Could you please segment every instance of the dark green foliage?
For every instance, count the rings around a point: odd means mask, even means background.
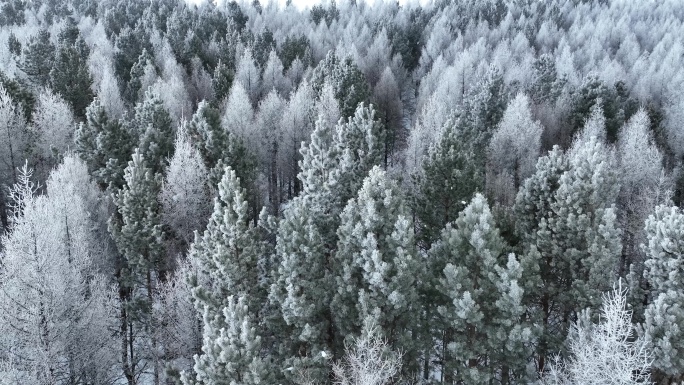
[[[310,19],[317,25],[319,24],[321,20],[324,20],[327,14],[327,12],[325,8],[321,5],[316,5],[311,8],[310,15]]]
[[[76,150],[80,156],[86,163],[90,172],[94,179],[102,189],[108,188],[117,189],[122,187],[124,183],[123,177],[125,167],[137,141],[129,130],[117,120],[110,119],[98,99],[95,99],[86,110],[86,123],[81,123],[75,134]]]
[[[503,117],[508,101],[502,71],[495,66],[491,66],[485,76],[474,89],[474,93],[469,100],[470,108],[465,111],[471,115],[472,123],[472,128],[479,132],[482,136],[478,143],[479,148],[475,151],[484,151],[479,153],[484,153],[485,146],[487,146],[493,132]]]
[[[169,41],[169,43],[176,57],[182,57],[184,52],[185,43],[185,39],[191,26],[191,13],[184,7],[177,7],[171,14],[166,23],[166,35]]]
[[[58,43],[61,45],[75,45],[80,37],[80,32],[74,18],[70,16],[65,19],[65,26],[60,32],[58,36]]]
[[[77,13],[88,17],[97,18],[97,2],[90,0],[72,0],[73,6]]]
[[[72,45],[65,42],[61,43],[56,54],[54,65],[50,73],[50,84],[53,90],[61,95],[71,106],[76,117],[80,119],[84,119],[86,114],[86,109],[92,101],[94,96],[91,87],[93,81],[89,71],[87,60],[89,51],[83,40],[79,37],[77,41]]]
[[[264,31],[255,38],[254,43],[252,48],[253,56],[259,68],[265,68],[270,52],[276,47],[276,43],[273,36],[273,33],[267,29]]]
[[[565,79],[559,78],[556,71],[554,58],[548,54],[543,54],[534,62],[535,82],[533,83],[529,92],[532,99],[535,103],[540,103],[545,102],[554,105],[566,83]]]
[[[193,29],[195,33],[203,42],[207,42],[214,36],[225,37],[228,32],[228,19],[226,15],[217,8],[213,6],[206,6],[206,5],[201,8]]]
[[[21,25],[25,23],[25,18],[24,11],[27,3],[23,0],[9,0],[0,5],[0,26]]]
[[[103,19],[106,34],[108,38],[113,40],[126,28],[134,29],[139,20],[143,20],[144,12],[147,7],[153,7],[156,5],[149,2],[105,1],[99,4],[98,13]]]
[[[44,17],[47,23],[50,24],[63,18],[70,14],[70,8],[68,3],[64,1],[60,0],[46,0],[42,3],[45,5]]]
[[[453,117],[446,123],[441,136],[435,145],[430,151],[423,165],[423,171],[416,179],[417,190],[412,198],[413,209],[418,222],[417,229],[417,240],[426,250],[439,237],[441,229],[448,223],[456,219],[475,193],[484,190],[484,165],[477,159],[480,153],[476,151],[478,144],[479,138],[473,134],[466,115]]]
[[[238,31],[242,31],[245,27],[248,20],[248,18],[242,11],[242,10],[237,2],[233,0],[227,4],[228,12],[228,16],[231,21]]]
[[[339,59],[334,52],[330,51],[324,60],[320,62],[313,72],[311,82],[313,88],[318,94],[322,90],[323,86],[326,81],[332,85],[342,116],[346,118],[353,116],[359,103],[368,103],[371,94],[369,86],[363,74],[358,68],[351,58]]]
[[[303,61],[305,60],[305,55],[309,47],[309,41],[305,36],[301,35],[297,37],[288,36],[280,47],[279,56],[283,64],[285,70],[289,69],[293,61],[297,58]]]
[[[222,62],[220,60],[214,72],[212,80],[212,85],[214,92],[215,99],[219,103],[229,94],[230,90],[234,77],[234,70],[230,68]]]
[[[114,216],[117,220],[111,222],[110,230],[119,250],[125,258],[129,271],[140,273],[139,282],[143,282],[144,276],[149,271],[159,270],[162,264],[163,254],[163,247],[161,243],[162,234],[157,197],[161,184],[161,175],[155,173],[148,167],[143,155],[138,150],[133,155],[133,159],[129,161],[125,171],[125,185],[114,194],[114,201],[117,206],[118,215]]]
[[[156,174],[163,174],[169,159],[173,156],[174,146],[174,137],[173,122],[158,95],[146,91],[144,101],[136,105],[134,118],[131,124],[131,132],[136,132],[139,139],[138,147],[145,157],[147,166]]]
[[[21,55],[22,46],[18,39],[16,37],[14,33],[10,33],[7,44],[8,44],[9,51],[14,55],[17,56]]]
[[[30,91],[28,86],[19,80],[9,78],[0,70],[0,84],[10,96],[14,102],[18,104],[21,108],[23,115],[27,121],[31,120],[35,107],[35,97]]]
[[[139,100],[146,90],[142,90],[142,80],[148,63],[153,65],[153,58],[145,48],[143,50],[135,64],[131,67],[130,74],[130,78],[123,95],[125,99],[128,103],[133,104]]]
[[[331,23],[339,18],[339,10],[337,9],[335,1],[333,0],[330,4],[328,8],[326,8],[321,5],[316,5],[311,9],[310,14],[310,19],[314,24],[318,25],[323,19],[329,27]]]
[[[257,12],[257,13],[261,14],[263,10],[263,9],[259,0],[253,0],[252,2],[252,6]]]
[[[427,25],[430,15],[420,8],[411,10],[409,17],[408,24],[404,27],[393,24],[385,25],[387,33],[392,45],[392,55],[398,54],[401,55],[403,66],[409,71],[413,71],[418,67],[424,43],[423,38],[423,32]]]
[[[614,86],[617,98],[617,103],[619,109],[616,118],[618,121],[616,122],[620,127],[632,117],[638,110],[640,106],[640,102],[630,95],[630,91],[625,82],[621,80],[615,83]],[[649,102],[650,107],[647,106],[652,129],[654,125],[658,125],[663,121],[662,111],[660,111],[660,116],[657,111],[655,111],[661,109],[652,102]]]
[[[611,88],[594,75],[589,75],[580,89],[575,92],[573,96],[572,107],[570,118],[570,122],[573,134],[583,127],[586,120],[589,116],[592,108],[600,98],[606,121],[606,127],[607,139],[611,142],[616,142],[619,128],[635,113],[638,108],[638,102],[629,96],[628,91],[623,81],[616,82]]]
[[[197,110],[188,124],[188,135],[200,152],[208,169],[214,168],[223,157],[223,151],[227,148],[228,134],[221,126],[221,120],[218,109],[211,107],[206,101],[202,101],[199,105]]]
[[[646,112],[647,112],[650,124],[650,129],[653,135],[654,140],[661,152],[663,153],[665,165],[668,169],[674,166],[678,160],[674,159],[675,158],[668,135],[664,122],[665,118],[665,113],[662,105],[661,105],[650,100],[645,106]]]
[[[676,206],[681,207],[684,205],[684,169],[677,169],[677,173],[674,177],[674,189],[672,198],[673,202]]]
[[[50,41],[50,33],[43,29],[38,32],[38,35],[31,38],[24,50],[24,60],[18,65],[26,74],[31,82],[38,87],[42,87],[48,84],[50,77],[50,72],[53,66],[55,54],[55,47]]]
[[[134,29],[127,27],[123,29],[116,39],[116,51],[114,55],[114,67],[116,76],[125,84],[129,83],[131,76],[131,70],[135,63],[137,63],[144,50],[151,52],[152,48],[147,37],[147,33],[143,30],[140,24]]]
[[[218,64],[219,59],[221,61],[230,68],[233,69],[235,68],[237,60],[235,56],[236,54],[236,50],[239,39],[238,32],[233,29],[230,29],[227,36],[224,37],[214,36],[214,40],[216,40],[219,51],[216,59]]]
[[[157,198],[162,182],[161,175],[153,173],[147,166],[144,157],[137,148],[126,168],[123,177],[125,183],[118,189],[113,192],[112,197],[117,210],[109,220],[109,230],[120,254],[119,264],[117,272],[120,299],[125,310],[119,321],[128,323],[127,331],[123,341],[129,340],[130,346],[141,343],[143,334],[154,333],[153,311],[155,284],[153,280],[154,272],[162,277],[167,267],[163,242],[164,235],[161,224],[160,207]],[[135,350],[124,345],[124,349],[129,349],[130,361],[134,363],[139,359],[135,354],[144,355],[142,350]],[[127,361],[124,365],[125,376],[136,377],[135,364],[129,366]],[[156,340],[154,336],[148,349],[156,350]]]
[[[231,167],[242,181],[242,185],[250,192],[248,200],[251,211],[250,214],[251,218],[256,218],[258,214],[256,189],[255,191],[257,159],[239,138],[226,132],[221,125],[221,117],[218,110],[205,101],[199,104],[197,110],[188,124],[187,130],[189,137],[202,156],[209,173],[210,185],[215,185],[220,181],[226,166]]]

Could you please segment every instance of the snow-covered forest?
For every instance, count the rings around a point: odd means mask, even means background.
[[[183,0],[0,0],[0,385],[237,385],[674,384],[684,381],[684,49],[684,2],[677,0],[435,0],[425,5],[388,1],[330,0],[307,9],[254,1],[188,4]]]

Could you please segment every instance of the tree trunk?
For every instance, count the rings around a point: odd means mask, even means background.
[[[154,325],[154,314],[150,314],[150,319],[148,327],[151,339],[152,349],[153,368],[154,378],[154,385],[160,385],[159,359],[157,349],[157,344],[156,331]],[[153,304],[153,291],[151,273],[150,269],[147,269],[146,275],[146,279],[148,300],[151,307]]]

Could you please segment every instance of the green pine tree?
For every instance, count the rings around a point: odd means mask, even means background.
[[[104,189],[110,186],[114,190],[121,188],[124,184],[124,172],[127,162],[132,153],[136,143],[133,135],[126,126],[122,125],[118,120],[109,119],[104,108],[97,97],[86,110],[86,121],[80,124],[75,133],[76,150],[86,163],[96,182]]]
[[[414,176],[414,182],[417,186],[411,198],[413,207],[417,221],[417,234],[420,245],[427,250],[439,236],[439,231],[448,223],[456,219],[459,213],[466,205],[476,191],[484,191],[484,164],[477,160],[476,142],[470,133],[466,117],[454,117],[448,121],[442,129],[435,144],[431,146],[424,162],[421,173]]]
[[[644,275],[650,287],[649,296],[651,300],[645,311],[645,320],[642,329],[654,352],[653,368],[655,378],[666,379],[670,382],[678,382],[684,378],[684,324],[684,291],[682,261],[684,257],[684,215],[679,207],[657,206],[654,213],[646,221],[645,230],[648,243],[642,246],[647,256]]]
[[[524,312],[521,264],[513,254],[506,254],[507,245],[501,236],[485,198],[477,193],[470,203],[453,223],[448,224],[439,241],[429,251],[430,259],[444,267],[437,288],[441,294],[438,323],[442,326],[443,346],[442,359],[445,382],[455,381],[459,383],[478,384],[500,383],[505,384],[517,383],[531,379],[526,371],[526,364],[531,352],[532,329],[522,321]]]
[[[262,307],[266,300],[267,288],[258,272],[268,254],[265,243],[260,237],[260,230],[250,223],[245,192],[240,186],[240,181],[232,169],[226,167],[224,175],[218,187],[219,197],[215,199],[214,210],[203,236],[197,235],[189,253],[189,258],[197,270],[189,279],[195,306],[204,316],[204,329],[203,354],[195,357],[195,375],[200,384],[222,384],[237,383],[256,384],[266,377],[261,361],[261,341],[252,325],[262,325]],[[191,374],[184,374],[186,384],[195,383]]]
[[[335,274],[337,289],[331,305],[333,310],[336,328],[344,339],[360,335],[364,320],[374,318],[377,325],[391,347],[402,352],[404,356],[404,372],[407,376],[416,374],[418,370],[418,358],[425,342],[415,338],[421,308],[419,304],[419,286],[422,281],[422,265],[415,247],[413,229],[398,186],[377,165],[369,173],[356,197],[349,201],[341,216],[341,224],[337,232],[339,237],[337,251],[335,255]]]
[[[166,263],[159,203],[157,199],[161,185],[161,175],[155,174],[147,165],[143,155],[137,148],[124,172],[124,186],[113,194],[113,199],[118,211],[110,218],[109,229],[121,256],[117,273],[122,310],[121,321],[126,331],[122,336],[125,342],[121,345],[130,361],[123,361],[124,373],[127,378],[138,377],[140,368],[135,368],[140,355],[144,359],[152,361],[156,383],[158,383],[160,372],[160,364],[157,355],[157,343],[155,335],[155,326],[152,320],[152,306],[157,291],[156,278],[164,274],[168,268]],[[145,349],[139,350],[140,343],[150,345]]]
[[[525,269],[526,301],[531,310],[530,314],[541,329],[536,355],[538,370],[543,370],[551,353],[561,350],[569,326],[578,312],[588,307],[596,309],[601,305],[601,293],[611,288],[621,250],[621,235],[617,225],[614,204],[617,197],[617,187],[611,151],[594,135],[577,141],[567,155],[557,148],[538,161],[535,173],[526,181],[517,196],[514,210],[517,218],[516,226],[523,251],[529,259],[529,267]]]
[[[276,281],[271,290],[271,298],[280,309],[290,330],[291,339],[285,342],[283,351],[285,366],[294,368],[285,375],[306,372],[314,381],[327,381],[328,365],[321,351],[333,357],[343,355],[343,345],[338,332],[334,328],[334,321],[329,305],[335,291],[333,271],[337,269],[333,260],[337,242],[337,229],[340,223],[340,214],[348,200],[354,196],[372,167],[381,164],[383,159],[382,142],[378,136],[383,132],[374,119],[373,108],[360,104],[353,119],[346,123],[342,121],[335,127],[331,127],[321,115],[317,121],[309,144],[302,147],[298,178],[302,184],[302,193],[291,201],[284,210],[277,234],[276,252],[279,264]]]
[[[28,77],[31,83],[38,87],[47,86],[50,79],[50,72],[53,67],[53,63],[55,59],[55,48],[50,39],[50,34],[47,30],[41,29],[36,36],[31,37],[23,52],[23,57],[19,65],[21,69]]]
[[[60,94],[71,106],[76,116],[82,119],[86,118],[86,109],[92,101],[94,96],[91,86],[93,82],[87,62],[89,50],[82,38],[79,36],[76,41],[71,45],[67,39],[58,46],[54,61],[54,64],[49,74],[50,80],[50,85],[55,92]]]
[[[138,133],[139,141],[138,145],[140,149],[141,153],[145,154],[147,163],[154,173],[161,174],[165,170],[169,159],[173,156],[174,146],[174,137],[173,122],[169,114],[158,95],[153,93],[148,90],[145,93],[143,101],[135,106],[135,115],[131,124],[131,131],[135,131]]]
[[[338,100],[340,111],[343,117],[347,118],[353,116],[359,104],[368,102],[372,93],[363,73],[358,68],[351,58],[339,59],[333,51],[329,51],[324,60],[320,62],[313,72],[311,83],[318,94],[321,91],[325,82],[329,82],[333,87],[336,99]]]

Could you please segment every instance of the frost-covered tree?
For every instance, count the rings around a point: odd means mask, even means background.
[[[334,313],[336,327],[343,337],[359,335],[364,320],[370,317],[374,318],[380,332],[394,349],[403,352],[407,374],[417,370],[417,357],[423,342],[414,338],[420,316],[419,292],[422,264],[415,247],[409,214],[397,185],[377,166],[372,169],[355,198],[350,199],[341,215],[341,224],[337,231],[339,240],[335,257],[335,267],[337,291],[331,305]]]
[[[336,203],[340,208],[346,204],[347,200],[353,197],[361,186],[368,172],[375,166],[383,164],[384,154],[384,140],[385,132],[381,122],[377,121],[375,108],[371,105],[360,103],[353,114],[345,124],[341,119],[335,128],[332,145],[332,154],[336,159],[338,166],[332,169],[328,183],[331,191],[335,191]]]
[[[254,59],[252,49],[246,47],[237,64],[234,83],[239,82],[242,84],[248,95],[252,104],[256,105],[261,91],[261,72]]]
[[[108,68],[103,69],[102,77],[97,87],[97,95],[105,109],[108,115],[112,117],[112,118],[121,119],[126,111],[126,107],[122,98],[119,86],[113,70],[114,69]]]
[[[302,159],[299,150],[304,142],[308,141],[313,130],[315,121],[314,112],[315,114],[314,93],[307,81],[303,81],[295,92],[292,93],[290,99],[284,109],[280,123],[283,135],[282,154],[283,163],[284,163],[285,182],[287,186],[288,197],[292,197],[300,191],[301,185],[297,175],[299,171],[298,162]]]
[[[153,310],[155,319],[158,326],[156,332],[160,347],[163,351],[162,355],[167,364],[166,375],[168,379],[178,379],[182,370],[191,370],[194,363],[193,356],[201,352],[202,338],[202,318],[195,308],[188,279],[194,268],[186,258],[179,265],[172,276],[165,282],[160,282],[158,298]]]
[[[282,165],[280,161],[281,156],[280,153],[283,141],[283,133],[280,123],[284,106],[284,102],[279,96],[276,90],[272,90],[260,102],[256,119],[257,137],[255,143],[258,149],[258,153],[262,171],[265,174],[268,185],[268,200],[271,213],[277,213],[279,209],[282,197],[281,198],[282,177],[281,175]]]
[[[258,236],[258,230],[249,219],[245,190],[240,185],[240,180],[232,169],[226,168],[218,187],[218,196],[214,201],[214,208],[207,227],[202,236],[198,236],[191,247],[189,257],[199,269],[197,276],[190,277],[197,308],[202,311],[206,305],[219,314],[226,305],[225,300],[228,295],[245,295],[252,312],[256,314],[264,295],[264,288],[259,283],[258,266],[262,257],[263,245]]]
[[[93,259],[99,248],[92,231],[93,223],[81,198],[75,194],[70,181],[62,179],[49,179],[47,187],[48,195],[35,196],[36,186],[30,181],[31,173],[24,165],[19,175],[19,182],[9,193],[13,199],[12,230],[3,236],[0,301],[0,326],[3,355],[10,360],[36,384],[108,383],[116,372],[113,345],[109,330],[112,326],[112,293],[107,284],[107,279],[98,271]]]
[[[512,205],[515,199],[515,193],[525,179],[533,173],[539,153],[542,130],[542,125],[531,116],[528,97],[521,93],[513,100],[509,104],[496,130],[492,136],[488,149],[487,172],[487,187],[496,202],[507,206]]]
[[[620,209],[619,218],[623,233],[623,250],[620,262],[620,276],[627,276],[630,287],[630,303],[633,307],[636,319],[642,321],[644,307],[648,304],[647,298],[649,285],[644,275],[644,263],[647,257],[640,246],[647,241],[643,226],[648,216],[652,214],[658,204],[668,204],[673,186],[671,179],[663,166],[664,156],[654,141],[652,133],[649,129],[650,121],[645,110],[641,108],[619,132],[616,148],[620,179],[620,189],[618,200]]]
[[[639,258],[639,245],[646,240],[642,235],[643,224],[648,216],[652,213],[657,204],[665,203],[668,198],[668,178],[663,167],[663,156],[654,141],[653,136],[649,129],[650,123],[647,113],[644,109],[640,109],[619,132],[617,146],[617,158],[620,171],[620,187],[619,202],[624,211],[621,220],[624,232],[623,271],[627,270],[630,264],[644,258]]]
[[[170,159],[165,179],[161,189],[159,199],[162,206],[162,219],[164,224],[168,225],[173,234],[180,243],[180,251],[186,250],[194,238],[194,232],[204,228],[211,212],[210,197],[208,182],[208,171],[198,150],[192,147],[183,124],[177,132],[174,147],[174,156]]]
[[[203,62],[198,57],[194,57],[191,61],[191,71],[189,80],[190,82],[190,90],[192,93],[191,99],[196,103],[202,100],[214,100],[214,96],[211,77],[203,67]]]
[[[387,31],[383,29],[376,34],[373,41],[368,48],[367,53],[360,62],[360,66],[370,85],[374,87],[380,80],[387,65],[389,65],[391,60],[392,51],[386,48],[390,46],[390,42],[387,35]]]
[[[203,236],[198,235],[190,250],[189,259],[198,270],[189,276],[195,306],[203,315],[203,335],[202,354],[195,356],[194,376],[186,373],[184,383],[217,384],[230,382],[256,384],[266,376],[260,360],[260,339],[251,323],[260,324],[260,311],[266,296],[266,289],[260,279],[259,268],[268,256],[256,227],[249,221],[247,203],[244,190],[240,186],[240,181],[232,169],[227,168],[218,187],[220,196],[214,200],[214,210]]]
[[[684,255],[684,215],[678,207],[657,206],[654,214],[647,219],[645,227],[647,242],[643,247],[647,257],[645,264],[644,275],[650,289],[648,294],[651,300],[645,311],[645,321],[642,326],[644,334],[649,341],[654,353],[653,367],[659,376],[679,381],[684,375],[684,357],[681,352],[684,351],[682,332],[684,328],[684,312],[681,307],[684,300],[682,296],[681,261]]]
[[[337,383],[344,385],[360,384],[369,385],[385,385],[390,383],[399,373],[402,367],[402,354],[391,350],[388,343],[382,338],[382,332],[372,319],[366,319],[360,335],[346,347],[344,358],[333,364],[333,372]]]
[[[632,311],[628,310],[626,290],[618,285],[613,291],[603,295],[603,302],[599,324],[592,324],[589,311],[583,312],[579,320],[572,325],[568,341],[570,358],[566,360],[556,360],[542,378],[542,383],[549,385],[609,384],[632,385],[650,383],[650,369],[654,356],[648,340],[644,336],[638,335],[632,322]]]
[[[61,156],[69,149],[73,146],[73,136],[75,124],[75,119],[70,107],[62,98],[54,94],[48,89],[44,89],[39,96],[35,112],[33,116],[32,129],[37,137],[36,144],[38,148],[40,161],[40,172],[45,173],[57,164]]]
[[[288,95],[292,86],[291,85],[289,79],[284,76],[284,68],[282,63],[275,50],[272,50],[268,57],[268,59],[262,77],[262,93],[266,95],[274,89],[283,97]]]
[[[280,308],[284,319],[292,331],[293,341],[288,341],[289,356],[284,360],[295,369],[309,371],[313,379],[322,380],[326,377],[326,358],[320,355],[321,350],[330,354],[341,354],[340,345],[334,351],[333,319],[328,304],[332,300],[334,289],[332,258],[337,242],[337,231],[340,221],[339,216],[348,200],[353,197],[361,186],[365,177],[372,167],[382,163],[381,138],[382,128],[374,119],[374,108],[360,104],[354,117],[346,123],[342,120],[333,128],[323,115],[319,115],[309,143],[301,148],[302,157],[298,177],[302,184],[302,193],[287,205],[283,213],[283,219],[279,224],[276,247],[280,262],[277,279],[271,290],[271,296]],[[301,268],[309,265],[309,269]]]
[[[20,108],[15,103],[5,88],[0,85],[0,134],[2,138],[0,146],[0,165],[2,172],[1,174],[8,185],[14,184],[18,181],[17,174],[17,168],[29,157],[33,139]]]
[[[160,77],[156,79],[152,85],[152,91],[158,95],[162,100],[165,106],[175,123],[179,123],[184,118],[190,116],[192,110],[192,106],[187,88],[184,81],[186,74],[182,66],[178,63],[168,47],[165,46],[158,59],[162,64],[162,72]],[[154,72],[152,67],[147,65],[144,78],[148,78],[148,72],[151,77]],[[142,96],[139,91],[138,98]],[[145,90],[141,86],[141,90]]]
[[[439,324],[442,328],[444,352],[440,358],[443,363],[442,370],[444,381],[485,384],[494,381],[506,384],[524,381],[530,377],[526,370],[527,358],[531,355],[534,328],[524,322],[523,271],[520,263],[514,254],[506,254],[507,245],[501,236],[485,198],[477,193],[468,206],[460,213],[458,218],[447,226],[442,233],[440,240],[433,245],[429,252],[429,258],[443,269],[437,287],[442,297],[438,302]]]
[[[240,138],[243,142],[251,145],[254,142],[252,129],[254,117],[254,111],[248,95],[241,82],[235,82],[230,89],[221,120],[221,125],[225,131]]]
[[[328,371],[326,356],[331,353],[331,335],[332,321],[329,304],[332,298],[334,287],[334,279],[331,273],[328,260],[329,256],[322,233],[325,229],[322,224],[321,207],[314,203],[320,197],[296,197],[286,205],[278,226],[276,248],[276,254],[279,261],[276,277],[269,294],[269,299],[278,306],[286,327],[281,330],[282,362],[285,368],[293,368],[283,373],[293,381],[298,372],[306,373],[306,376],[316,381],[321,381],[327,379]]]
[[[302,184],[302,193],[287,204],[283,211],[283,217],[278,226],[276,242],[276,254],[279,261],[276,278],[268,297],[279,307],[290,337],[283,341],[284,352],[283,363],[294,369],[283,374],[292,375],[300,371],[316,381],[323,380],[327,377],[327,362],[320,352],[331,352],[332,315],[328,306],[334,293],[334,279],[329,261],[336,228],[335,217],[324,214],[333,203],[326,183],[334,165],[331,149],[333,138],[333,128],[323,118],[319,117],[309,143],[301,149],[302,158],[298,177]]]
[[[578,140],[567,155],[557,148],[538,161],[535,173],[525,182],[516,199],[516,227],[526,253],[536,267],[527,269],[525,281],[529,305],[536,309],[535,321],[542,329],[537,349],[537,365],[540,370],[544,368],[548,353],[560,348],[569,323],[577,312],[588,307],[597,308],[601,293],[608,289],[615,276],[622,248],[620,231],[618,226],[614,204],[617,196],[615,165],[611,151],[595,137],[591,136],[588,140]]]
[[[408,134],[407,143],[404,156],[406,167],[406,174],[409,176],[419,174],[422,172],[423,163],[426,159],[430,148],[442,134],[442,128],[448,118],[448,106],[434,95],[425,104],[417,115],[415,124],[410,130]]]
[[[237,297],[231,295],[225,299],[226,305],[219,314],[214,314],[205,306],[203,318],[203,343],[202,348],[203,354],[195,356],[194,377],[185,371],[181,376],[183,384],[190,385],[204,385],[235,384],[258,385],[269,379],[265,360],[261,356],[261,339],[256,328],[256,321],[252,319],[245,295]]]
[[[323,116],[326,124],[332,126],[336,125],[341,117],[342,117],[339,105],[335,96],[335,92],[333,86],[330,82],[326,81],[317,95],[315,104],[317,117]]]

